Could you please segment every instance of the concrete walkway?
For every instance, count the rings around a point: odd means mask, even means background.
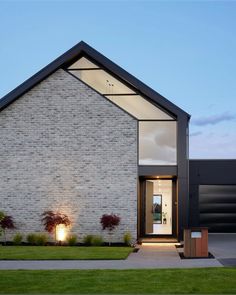
[[[62,269],[129,269],[162,268],[181,268],[204,267],[222,267],[222,264],[216,259],[187,259],[181,260],[177,251],[181,251],[183,249],[176,249],[175,244],[157,244],[155,245],[142,245],[137,253],[133,253],[125,260],[117,260],[101,261],[97,260],[83,261],[83,260],[60,261],[0,261],[0,269]]]
[[[6,261],[0,260],[0,269],[123,269],[168,268],[185,268],[218,267],[229,266],[235,265],[236,257],[236,234],[209,234],[209,250],[215,257],[215,259],[185,259],[181,260],[178,253],[179,251],[183,251],[183,248],[176,249],[175,244],[168,244],[142,245],[137,253],[133,253],[125,260],[109,260],[105,261],[93,260],[85,261],[81,260],[53,261]]]

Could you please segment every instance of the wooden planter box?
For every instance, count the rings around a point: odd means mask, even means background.
[[[192,228],[184,229],[184,256],[188,258],[208,257],[208,228],[202,228]]]

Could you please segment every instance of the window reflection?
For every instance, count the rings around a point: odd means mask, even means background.
[[[167,121],[159,122],[149,122],[151,121],[144,122],[140,121],[139,124],[139,165],[176,165],[177,160],[176,145],[176,122]]]

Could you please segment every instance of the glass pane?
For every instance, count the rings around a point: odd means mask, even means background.
[[[153,223],[161,224],[162,222],[162,195],[153,195]]]
[[[139,95],[133,95],[129,96],[107,96],[108,99],[112,101],[126,111],[138,119],[142,120],[143,119],[152,119],[163,120],[161,119],[168,120],[173,120],[173,118],[168,115],[157,107],[155,106]]]
[[[85,68],[83,69],[90,68],[99,68],[98,66],[87,59],[88,58],[83,57],[81,58],[69,67],[68,69],[81,69]]]
[[[167,122],[139,122],[139,165],[176,165],[177,160],[176,141],[176,122],[165,121]]]
[[[83,70],[81,71],[69,71],[74,75],[78,77],[78,78],[102,94],[129,94],[136,93],[133,91],[125,85],[103,70]]]

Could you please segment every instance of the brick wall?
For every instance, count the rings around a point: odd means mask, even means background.
[[[114,242],[122,240],[124,232],[129,231],[136,239],[137,215],[137,121],[84,84],[62,70],[58,71],[32,89],[0,113],[0,131],[1,135],[0,150],[0,209],[13,216],[18,226],[17,232],[25,233],[43,231],[39,215],[45,210],[58,210],[69,215],[73,222],[71,232],[78,234],[80,239],[87,234],[102,234],[107,237],[101,230],[99,220],[102,214],[112,212],[121,216],[121,224],[115,234]]]

